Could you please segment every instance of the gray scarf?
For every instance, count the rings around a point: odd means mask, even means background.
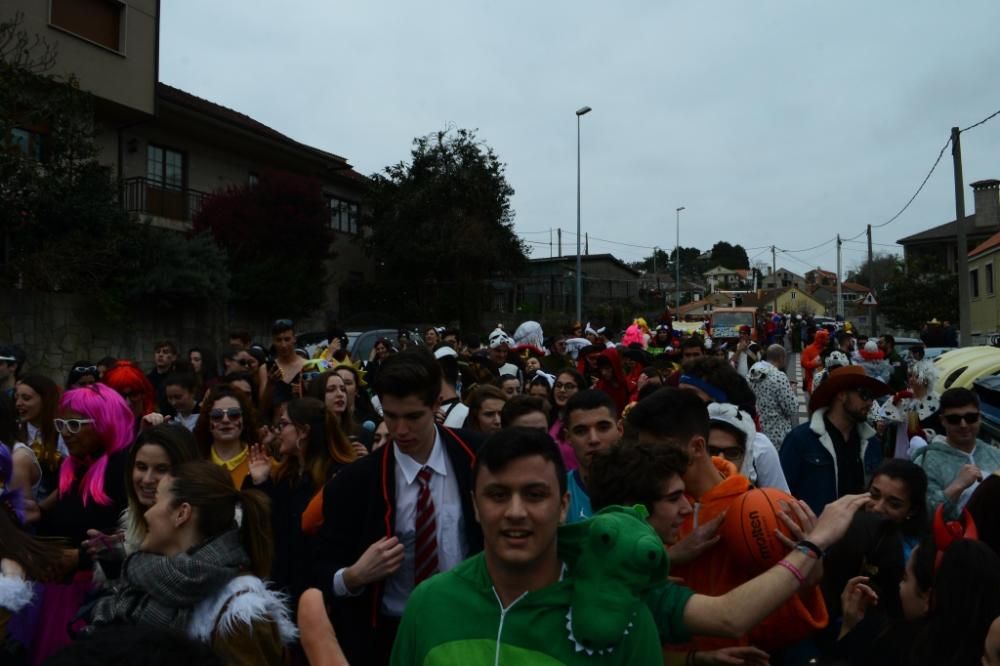
[[[124,563],[121,577],[110,594],[96,601],[92,615],[92,625],[131,624],[166,628],[182,631],[186,630],[193,606],[210,597],[249,566],[250,560],[240,543],[238,529],[233,529],[218,536],[185,553],[171,557],[143,552],[135,552]]]

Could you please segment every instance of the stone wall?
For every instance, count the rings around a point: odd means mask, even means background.
[[[14,343],[27,352],[26,372],[46,374],[61,385],[73,363],[82,360],[94,362],[106,356],[136,361],[145,369],[152,369],[153,346],[157,340],[168,339],[176,343],[182,355],[193,345],[208,348],[219,354],[228,346],[228,333],[232,330],[249,330],[257,343],[270,344],[269,321],[234,311],[221,304],[181,310],[174,309],[140,308],[130,312],[127,318],[119,321],[106,318],[88,299],[77,295],[33,292],[28,290],[0,289],[0,343]]]

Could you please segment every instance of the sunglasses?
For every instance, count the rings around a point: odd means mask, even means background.
[[[209,413],[209,418],[214,422],[221,422],[224,418],[228,418],[231,422],[240,419],[242,416],[242,409],[237,407],[233,408],[223,409],[212,409]]]
[[[568,391],[575,390],[579,387],[574,383],[564,383],[556,382],[553,388],[556,390],[564,390]]]
[[[98,370],[97,366],[90,365],[92,366],[77,366],[73,368],[73,371],[80,374],[96,374]]]
[[[864,401],[870,401],[874,400],[875,396],[871,390],[867,388],[860,388],[856,389],[857,395]]]
[[[968,412],[961,414],[944,414],[940,416],[945,422],[951,425],[958,425],[963,421],[967,424],[973,424],[978,422],[980,418],[980,412]]]
[[[707,449],[711,457],[715,457],[719,456],[731,462],[734,462],[740,459],[744,454],[745,450],[740,447],[717,447],[708,445]]]
[[[56,431],[61,434],[67,433],[72,434],[77,434],[80,432],[83,425],[95,423],[93,419],[63,419],[57,418],[53,420]]]

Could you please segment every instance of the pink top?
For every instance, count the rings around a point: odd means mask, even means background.
[[[560,418],[557,418],[549,431],[550,435],[557,444],[568,472],[578,468],[579,465],[572,447],[563,437],[564,424]]]

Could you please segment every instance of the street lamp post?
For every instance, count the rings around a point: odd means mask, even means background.
[[[580,146],[580,118],[592,110],[590,106],[584,106],[576,111],[577,121],[577,214],[576,237],[576,321],[582,325],[582,291],[581,258],[581,169]]]
[[[679,230],[680,212],[686,209],[683,206],[676,208],[676,234],[675,257],[675,311],[674,313],[675,319],[680,305],[680,266],[679,243]]]

